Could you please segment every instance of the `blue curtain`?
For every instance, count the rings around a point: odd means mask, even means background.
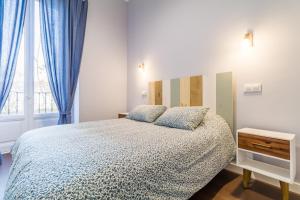
[[[27,0],[0,0],[0,110],[1,112],[9,95],[10,90],[13,82],[18,54],[23,31],[24,22],[26,9]]]
[[[66,124],[71,123],[71,112],[73,104],[75,91],[77,85],[80,66],[83,46],[85,32],[88,4],[88,0],[40,0],[40,8],[41,28],[43,52],[51,91],[60,114],[58,124]]]

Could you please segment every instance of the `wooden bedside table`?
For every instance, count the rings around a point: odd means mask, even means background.
[[[123,118],[127,117],[128,113],[118,113],[118,118]]]
[[[251,176],[251,172],[255,172],[279,180],[282,193],[282,200],[289,200],[289,184],[293,183],[296,175],[296,155],[295,136],[296,135],[292,134],[255,129],[245,128],[237,131],[237,166],[243,168],[243,187],[248,189]],[[263,158],[267,158],[272,160],[277,164],[272,165],[255,159],[255,155],[258,155]],[[289,166],[284,168],[280,166]]]

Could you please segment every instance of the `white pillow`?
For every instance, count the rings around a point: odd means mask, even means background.
[[[196,129],[203,120],[205,116],[209,109],[210,108],[204,107],[175,107],[168,109],[164,114],[160,116],[154,124],[157,125],[162,126],[166,126],[171,128],[175,128],[188,130],[192,130]]]
[[[165,112],[167,108],[166,106],[158,105],[140,105],[136,107],[128,114],[127,118],[130,119],[138,121],[148,122],[151,123],[155,121],[159,116]]]

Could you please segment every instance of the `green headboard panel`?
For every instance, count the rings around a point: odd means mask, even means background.
[[[226,72],[224,73],[218,73],[216,76],[216,113],[221,116],[226,120],[230,127],[233,132],[234,130],[234,98],[233,83],[233,79],[232,72]]]
[[[170,97],[171,102],[170,106],[173,107],[180,106],[180,79],[171,79],[171,99]]]

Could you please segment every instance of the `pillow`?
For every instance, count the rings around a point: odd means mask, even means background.
[[[158,105],[140,105],[135,108],[128,114],[127,118],[130,119],[138,121],[148,122],[151,123],[155,121],[159,116],[165,112],[167,108],[166,106]]]
[[[203,120],[205,116],[209,109],[210,108],[204,107],[174,107],[169,109],[161,116],[160,116],[154,124],[157,125],[162,126],[166,126],[171,128],[175,128],[188,130],[192,130],[196,129]]]

